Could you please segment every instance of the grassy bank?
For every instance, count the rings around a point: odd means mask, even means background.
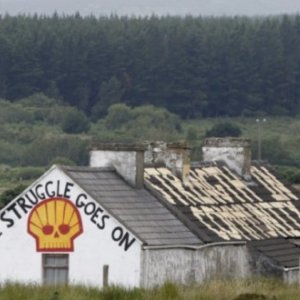
[[[299,286],[293,285],[287,285],[277,281],[267,280],[248,280],[244,281],[213,281],[205,284],[192,286],[179,286],[168,283],[161,287],[149,290],[137,289],[126,289],[119,287],[113,287],[102,290],[91,288],[75,286],[61,287],[58,288],[29,285],[25,286],[17,284],[9,284],[3,285],[0,289],[0,300],[232,300],[256,300],[260,299],[287,300],[295,300],[300,299],[300,291]]]

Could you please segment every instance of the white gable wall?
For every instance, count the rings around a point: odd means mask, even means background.
[[[0,259],[0,283],[7,281],[17,281],[25,283],[42,283],[42,253],[53,253],[48,251],[37,252],[35,238],[27,232],[27,223],[30,211],[34,209],[26,196],[34,199],[30,190],[41,195],[47,194],[45,190],[47,184],[48,194],[58,196],[62,195],[77,206],[82,221],[83,233],[74,239],[74,252],[56,252],[69,254],[69,284],[86,284],[101,287],[103,280],[103,265],[109,265],[109,284],[116,284],[131,287],[140,285],[140,270],[141,242],[75,183],[61,171],[53,167],[48,173],[30,187],[0,212]],[[25,199],[26,206],[22,209],[18,202],[22,204],[21,198]],[[39,200],[39,203],[46,200]]]

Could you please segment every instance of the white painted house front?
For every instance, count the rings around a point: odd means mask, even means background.
[[[186,284],[206,281],[213,278],[245,278],[253,275],[276,276],[293,283],[299,279],[300,235],[299,219],[300,215],[299,193],[283,183],[265,165],[251,164],[250,142],[237,139],[214,139],[206,141],[203,153],[206,161],[198,164],[190,164],[188,147],[179,143],[170,144],[152,143],[146,151],[145,145],[103,144],[91,152],[90,167],[54,166],[20,195],[0,211],[0,284],[9,281],[25,283],[50,284],[77,284],[100,287],[110,284],[132,287],[152,287],[170,281]]]
[[[0,276],[0,282],[11,281],[17,281],[25,283],[36,283],[64,281],[74,284],[84,284],[98,286],[102,286],[104,280],[103,275],[108,276],[110,284],[118,284],[128,286],[138,286],[140,281],[141,249],[141,241],[118,221],[85,191],[61,170],[54,166],[42,177],[2,210],[0,217],[0,263],[1,267]]]

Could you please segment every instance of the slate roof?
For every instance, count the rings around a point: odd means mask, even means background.
[[[251,246],[259,252],[260,252],[267,256],[280,265],[288,268],[293,267],[299,266],[300,248],[297,244],[290,240],[281,238],[275,238],[277,239],[257,240],[248,242],[250,246]]]
[[[60,166],[60,168],[90,195],[95,200],[105,209],[117,219],[130,231],[143,241],[145,245],[157,246],[168,245],[198,245],[202,244],[201,240],[195,235],[177,218],[167,209],[153,196],[146,189],[135,189],[130,186],[112,169],[84,167],[64,167]]]
[[[158,195],[162,201],[167,203],[180,213],[183,220],[188,220],[202,233],[201,237],[204,242],[231,241],[248,241],[251,246],[262,252],[284,266],[299,266],[300,247],[287,241],[288,239],[300,237],[300,208],[299,194],[277,178],[269,168],[263,165],[253,164],[251,168],[252,180],[248,182],[244,181],[231,171],[224,164],[213,162],[200,164],[190,169],[189,180],[185,183],[165,168],[146,168],[145,173],[146,186]],[[268,248],[270,242],[273,241],[272,247]]]

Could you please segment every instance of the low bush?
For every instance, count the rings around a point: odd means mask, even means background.
[[[26,186],[22,184],[21,184],[11,189],[9,189],[3,192],[0,196],[0,208],[4,207],[7,204],[11,201],[21,193],[25,190]]]
[[[288,166],[276,166],[276,169],[280,175],[286,179],[289,183],[294,184],[300,184],[300,168]]]
[[[242,130],[235,124],[228,122],[223,122],[213,126],[211,129],[207,130],[206,135],[206,137],[237,137],[241,136],[242,132]]]
[[[36,179],[42,175],[45,171],[45,168],[41,167],[25,167],[21,168],[15,168],[13,174],[15,178],[21,181],[26,180],[32,180]]]
[[[83,112],[79,111],[75,109],[72,109],[65,113],[64,118],[61,125],[62,129],[65,133],[70,133],[75,134],[79,133],[86,132],[89,130],[90,126],[89,120],[88,119]]]

